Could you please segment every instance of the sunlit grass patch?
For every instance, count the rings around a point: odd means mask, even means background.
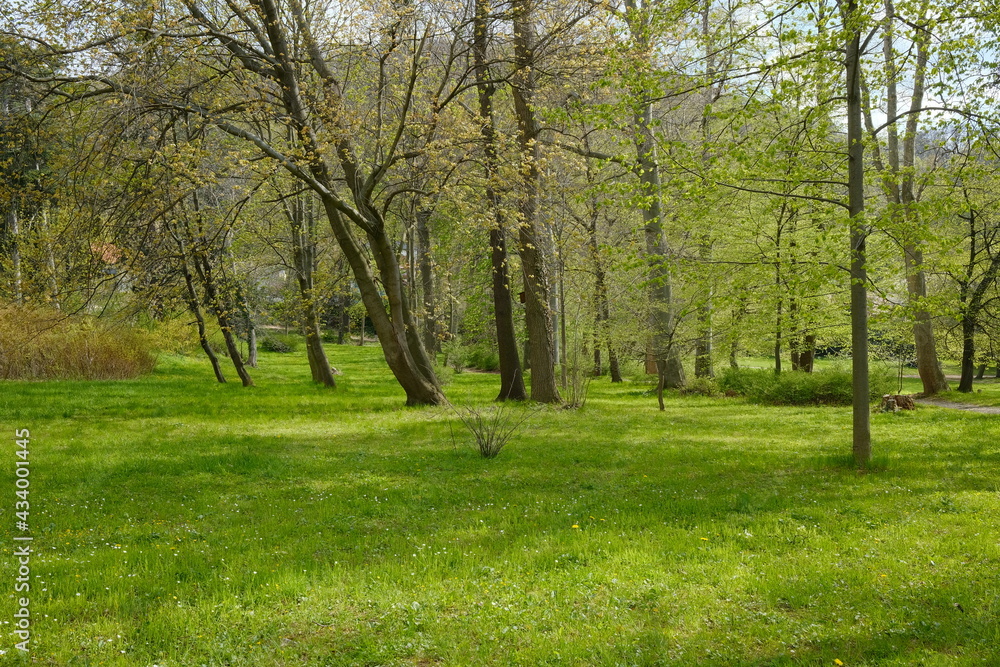
[[[303,355],[264,354],[255,389],[214,383],[207,363],[167,356],[152,377],[124,382],[4,383],[3,420],[32,430],[32,527],[38,554],[33,564],[33,657],[36,664],[179,665],[626,665],[919,664],[989,664],[999,660],[996,592],[1000,587],[999,429],[994,418],[929,408],[873,416],[876,466],[859,472],[850,458],[850,408],[753,406],[740,399],[672,396],[662,414],[652,396],[596,378],[585,409],[542,409],[493,461],[451,440],[459,422],[447,408],[407,408],[377,349],[330,346],[331,362],[344,373],[334,391],[311,385]],[[495,375],[466,373],[452,377],[447,394],[457,404],[488,406],[496,393]],[[8,550],[0,569],[13,572]]]

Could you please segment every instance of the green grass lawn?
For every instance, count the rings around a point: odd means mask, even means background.
[[[304,355],[264,354],[252,389],[214,383],[207,362],[166,356],[152,377],[128,382],[0,383],[0,420],[5,431],[0,572],[8,580],[0,622],[11,628],[15,606],[15,428],[31,429],[31,653],[23,657],[5,630],[0,664],[164,666],[323,665],[836,665],[1000,665],[1000,418],[930,407],[873,417],[876,470],[861,474],[850,465],[850,408],[766,408],[735,399],[672,396],[661,414],[646,384],[594,380],[584,409],[539,411],[497,459],[481,459],[449,409],[408,409],[377,349],[330,346],[331,363],[344,372],[334,392],[310,385]],[[497,375],[466,373],[452,376],[446,391],[454,403],[486,405],[497,392]]]

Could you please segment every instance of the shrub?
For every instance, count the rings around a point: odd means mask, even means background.
[[[477,449],[483,458],[495,458],[509,442],[527,420],[542,408],[538,407],[533,409],[514,405],[509,400],[486,407],[452,407],[453,411],[475,439]],[[454,444],[454,433],[452,435]]]
[[[679,392],[684,395],[693,395],[714,396],[719,393],[719,387],[715,380],[711,378],[698,378],[696,377],[685,385]]]
[[[468,351],[464,345],[460,337],[457,335],[441,344],[441,350],[444,356],[444,364],[451,367],[455,373],[462,373],[466,366],[466,362]]]
[[[792,372],[775,375],[772,371],[757,369],[726,369],[719,378],[718,386],[723,390],[745,396],[753,402],[777,405],[851,405],[853,392],[851,372],[846,370],[827,370],[810,373]],[[870,400],[875,400],[892,389],[892,379],[884,369],[874,369],[870,375]]]
[[[142,330],[152,349],[158,352],[165,352],[186,355],[196,354],[201,350],[197,330],[183,314],[182,316],[155,321],[151,320],[141,323]]]
[[[93,380],[134,378],[152,371],[156,362],[150,338],[137,330],[122,326],[113,326],[91,317],[67,317],[57,312],[33,308],[8,306],[0,308],[0,379],[80,379]]]
[[[289,353],[294,352],[298,348],[299,340],[295,336],[277,333],[269,333],[258,342],[258,347],[261,351],[279,353]]]
[[[499,356],[497,351],[489,343],[479,343],[467,350],[466,359],[467,366],[485,371],[492,371],[499,368]]]

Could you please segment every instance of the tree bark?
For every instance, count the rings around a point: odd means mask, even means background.
[[[23,304],[22,269],[20,242],[20,231],[19,218],[16,198],[12,197],[7,213],[7,222],[10,248],[12,275],[12,292],[15,303]]]
[[[647,363],[647,371],[654,369],[665,388],[678,388],[685,384],[684,373],[675,339],[675,318],[669,261],[663,223],[661,178],[653,129],[653,103],[644,88],[634,87],[631,93],[634,112],[632,125],[641,195],[646,202],[641,208],[643,223],[650,305],[649,324],[652,335]],[[650,7],[639,8],[634,0],[626,0],[627,18],[630,34],[638,52],[636,56],[651,66],[654,57],[650,34],[653,18]]]
[[[848,208],[850,219],[850,276],[851,280],[850,301],[852,348],[853,432],[853,455],[856,465],[868,467],[872,457],[868,344],[868,324],[866,242],[868,232],[864,219],[864,138],[862,132],[861,59],[861,36],[859,27],[852,27],[847,33],[845,67],[848,133]],[[840,0],[845,24],[857,23],[859,11],[856,0]]]
[[[550,305],[550,287],[544,250],[546,246],[537,219],[537,201],[539,185],[538,148],[539,125],[532,105],[535,92],[535,36],[531,0],[512,0],[515,70],[511,83],[512,96],[518,123],[518,140],[521,156],[522,191],[519,203],[520,214],[518,239],[526,297],[525,317],[531,356],[531,399],[545,404],[561,402],[555,375],[555,360],[554,330]]]
[[[321,327],[314,286],[315,260],[315,217],[312,205],[305,194],[301,193],[292,198],[290,205],[286,200],[286,215],[289,221],[293,253],[293,261],[302,309],[302,326],[312,381],[331,388],[336,387],[336,382],[322,343]]]
[[[383,233],[379,228],[369,237],[389,303],[389,312],[385,307],[371,267],[351,229],[342,218],[337,202],[332,196],[324,196],[322,200],[333,232],[351,268],[363,302],[380,342],[388,365],[407,396],[407,405],[440,404],[446,402],[426,355],[421,359],[413,357],[405,330],[407,326],[404,309],[398,263]],[[416,337],[416,330],[409,321],[411,334]],[[387,250],[391,256],[387,264],[385,257]],[[364,323],[362,323],[362,341],[364,336]]]
[[[175,236],[181,256],[182,270],[184,276],[187,295],[186,301],[190,312],[195,316],[198,330],[199,342],[211,364],[215,376],[218,382],[225,383],[226,381],[218,359],[211,347],[207,336],[205,320],[199,304],[198,294],[194,284],[183,242],[180,238]]]
[[[913,77],[913,87],[903,135],[901,139],[895,122],[887,125],[886,162],[882,159],[870,111],[866,111],[864,117],[868,131],[875,140],[874,164],[881,174],[883,191],[890,208],[890,214],[900,223],[908,223],[915,228],[904,233],[910,238],[919,236],[914,185],[915,148],[920,111],[923,105],[926,73],[929,54],[930,34],[926,26],[922,25],[915,35],[916,55]],[[949,390],[948,384],[940,365],[936,349],[931,316],[925,307],[927,291],[922,252],[917,241],[905,239],[902,246],[907,279],[907,295],[913,314],[913,331],[918,371],[925,396]],[[898,118],[898,79],[900,75],[894,50],[895,8],[892,0],[884,0],[886,27],[883,40],[883,52],[886,81],[886,113],[889,118]],[[926,8],[916,21],[924,25]]]
[[[498,179],[498,163],[496,137],[493,112],[493,101],[496,89],[491,80],[487,64],[487,48],[489,41],[488,15],[489,7],[486,0],[476,0],[473,51],[483,147],[486,182],[485,192],[490,211],[489,239],[491,252],[491,270],[495,328],[497,337],[500,374],[500,391],[495,400],[525,400],[527,396],[518,350],[513,315],[513,305],[510,286],[508,254],[502,202],[495,185]]]
[[[429,355],[434,355],[438,349],[437,328],[433,266],[430,244],[430,233],[428,224],[431,213],[431,209],[421,206],[416,212],[417,261],[419,269],[422,292],[422,327],[424,347]]]

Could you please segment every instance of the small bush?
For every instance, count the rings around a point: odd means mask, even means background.
[[[0,308],[0,379],[69,379],[102,380],[134,378],[151,372],[156,362],[151,339],[143,332],[123,326],[113,326],[91,317],[67,317],[57,312],[31,308],[10,306]]]
[[[689,395],[716,396],[719,392],[719,387],[715,380],[711,378],[694,378],[683,387],[679,392],[683,395]]]
[[[512,405],[512,402],[505,401],[484,408],[474,407],[453,407],[452,409],[475,439],[477,449],[483,458],[495,458],[509,442],[525,422],[541,408],[530,409]]]
[[[261,351],[279,353],[289,353],[294,352],[298,348],[299,340],[295,336],[276,333],[269,333],[259,341],[258,347]]]
[[[718,385],[720,389],[747,397],[752,402],[776,405],[851,405],[853,393],[851,372],[846,370],[827,370],[810,373],[792,372],[775,375],[772,371],[757,369],[726,369],[719,378]],[[880,368],[870,373],[870,400],[876,399],[890,391],[892,384],[891,376]]]
[[[452,368],[456,374],[465,371],[468,351],[459,336],[455,336],[441,344],[441,350],[444,357],[444,364]]]
[[[468,349],[466,357],[466,363],[470,367],[485,371],[493,371],[499,368],[499,356],[497,351],[488,343],[479,343]]]

